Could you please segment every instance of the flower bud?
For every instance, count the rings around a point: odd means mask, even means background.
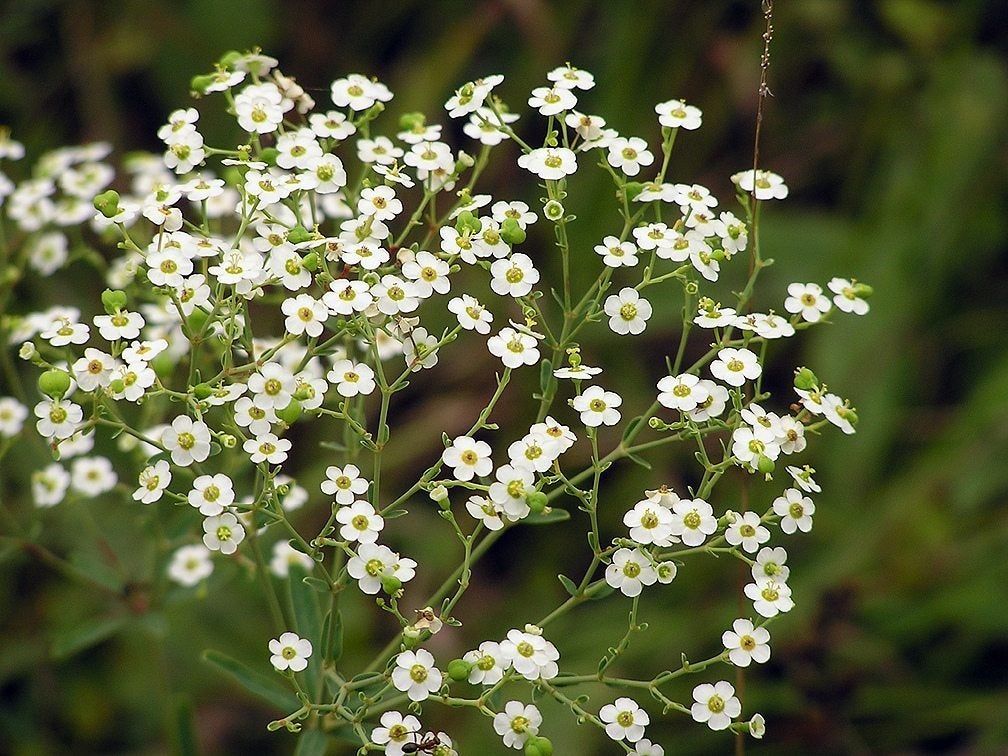
[[[853,287],[853,291],[856,296],[862,298],[868,298],[873,295],[873,287],[863,283],[856,283]]]
[[[193,395],[200,400],[204,400],[213,394],[213,389],[208,383],[200,383],[193,387]]]
[[[319,258],[317,252],[311,252],[304,256],[301,261],[302,267],[310,272],[315,272],[319,266]]]
[[[38,379],[38,388],[41,393],[50,397],[55,400],[61,399],[69,389],[71,384],[71,379],[69,374],[63,370],[55,369],[51,369],[42,373]]]
[[[401,589],[402,585],[401,581],[397,578],[391,575],[383,575],[381,578],[381,584],[384,591],[390,595],[394,595]]]
[[[412,112],[401,115],[399,121],[399,127],[403,130],[409,131],[422,129],[425,125],[426,119],[424,114],[420,112]]]
[[[443,509],[449,509],[449,494],[447,489],[444,485],[439,485],[430,490],[429,495],[432,501],[438,504]]]
[[[105,312],[110,316],[125,308],[127,304],[127,295],[122,290],[117,290],[105,289],[101,295],[101,299]]]
[[[109,385],[109,391],[113,394],[121,394],[125,389],[125,384],[123,380],[119,378],[116,378],[111,381]]]
[[[467,232],[475,234],[481,230],[482,225],[478,218],[476,218],[472,212],[468,210],[464,210],[457,216],[455,225],[456,231],[460,234],[464,234]]]
[[[314,236],[303,226],[299,224],[294,226],[291,230],[287,232],[286,237],[287,241],[292,244],[296,244],[311,240]]]
[[[119,205],[120,195],[115,190],[108,190],[96,196],[93,201],[94,208],[107,218],[112,218],[120,212]]]
[[[761,473],[769,475],[775,470],[775,461],[764,455],[760,455],[757,465],[757,469]]]
[[[523,243],[526,239],[526,233],[514,218],[506,218],[502,225],[500,234],[503,241],[509,245],[514,245]]]
[[[524,749],[525,756],[552,756],[553,748],[551,741],[545,737],[537,736],[533,736],[527,740]]]
[[[463,681],[467,679],[473,664],[459,658],[449,662],[446,670],[450,678],[455,681]]]
[[[456,162],[456,172],[460,172],[465,169],[471,167],[475,164],[475,159],[468,153],[464,151],[459,151]]]
[[[21,346],[19,350],[19,357],[23,360],[31,360],[38,355],[38,351],[34,343],[26,340]]]
[[[818,384],[818,379],[812,371],[806,367],[800,367],[795,371],[794,384],[795,388],[807,391],[814,389]]]
[[[554,200],[551,200],[544,205],[544,214],[548,220],[556,222],[562,219],[565,211],[562,204]]]
[[[294,424],[300,418],[302,411],[302,407],[300,401],[293,397],[286,407],[276,411],[277,417],[283,422],[289,426]]]
[[[533,514],[539,514],[546,508],[548,501],[547,495],[540,491],[532,491],[526,495],[526,502]]]

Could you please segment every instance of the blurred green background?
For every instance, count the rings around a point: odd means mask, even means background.
[[[777,384],[785,388],[791,366],[806,363],[858,407],[861,423],[855,438],[826,434],[809,454],[822,487],[812,536],[788,540],[797,609],[773,625],[773,659],[747,675],[743,705],[767,715],[768,738],[747,744],[752,753],[1004,753],[1008,748],[1008,192],[1005,119],[1008,114],[1008,26],[1002,2],[910,0],[778,0],[761,163],[787,177],[792,198],[765,210],[764,255],[778,260],[765,274],[754,306],[779,308],[786,283],[854,275],[876,287],[870,316],[821,329],[772,350]],[[419,109],[444,122],[440,105],[460,82],[494,71],[508,75],[500,92],[516,109],[549,69],[568,60],[595,73],[598,87],[582,99],[621,132],[657,140],[653,103],[678,96],[704,109],[704,128],[680,137],[670,177],[706,184],[727,203],[730,174],[750,165],[761,28],[759,3],[499,0],[367,2],[22,0],[6,3],[0,21],[0,118],[33,154],[61,144],[107,138],[121,151],[159,148],[154,133],[169,111],[187,103],[188,81],[228,49],[261,45],[323,103],[331,80],[351,70],[377,75],[395,91],[392,114]],[[135,511],[120,500],[45,511],[39,542],[103,577],[113,590],[74,584],[22,550],[0,562],[0,753],[164,753],[191,735],[205,753],[290,753],[292,737],[263,729],[277,713],[199,662],[203,648],[221,648],[265,671],[264,639],[274,636],[253,580],[220,559],[209,597],[149,599],[146,582],[154,569],[138,533]],[[524,531],[505,538],[477,572],[480,585],[458,606],[466,640],[439,635],[432,644],[440,660],[518,616],[522,622],[542,615],[562,598],[551,571],[577,572],[585,558],[582,522]],[[736,565],[696,562],[641,609],[651,627],[620,663],[620,672],[643,675],[717,653],[720,633],[738,612]],[[438,448],[430,427],[461,428],[487,397],[487,364],[447,358],[397,410],[407,442],[392,450],[405,478]],[[573,613],[550,630],[573,667],[588,670],[625,627],[625,611],[614,600]],[[688,452],[654,456],[656,470],[620,469],[605,490],[608,533],[617,533],[619,513],[655,482],[692,482]],[[664,326],[649,327],[635,357],[610,340],[588,356],[648,388],[675,336],[675,302]],[[574,244],[583,251],[617,226],[607,178],[600,173],[575,200]],[[673,714],[648,729],[670,754],[730,751],[732,741]],[[431,706],[426,720],[457,737],[466,753],[504,751],[485,723]],[[560,753],[614,753],[612,746],[546,704],[547,727]],[[22,466],[8,458],[0,495],[23,524],[31,518]],[[516,197],[512,162],[500,154],[484,185],[500,197],[537,200],[526,176]],[[351,618],[348,655],[391,632],[385,619],[361,612]],[[421,561],[436,560],[433,519],[394,545]],[[201,127],[212,145],[229,133],[227,119],[204,107]],[[726,667],[691,678],[669,694],[684,701],[695,682],[734,677]],[[782,485],[754,486],[754,501],[768,503]],[[501,425],[517,429],[527,418],[504,406]],[[420,575],[416,596],[441,577]],[[309,463],[312,488],[326,459]],[[74,292],[78,305],[100,290]],[[644,408],[644,393],[627,404]]]

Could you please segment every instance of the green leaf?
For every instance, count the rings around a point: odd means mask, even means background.
[[[327,750],[328,743],[328,739],[325,733],[318,729],[303,730],[298,739],[297,745],[294,752],[295,756],[324,756]]]
[[[242,663],[216,650],[205,650],[202,657],[205,662],[216,667],[235,680],[246,691],[267,701],[279,709],[288,712],[297,710],[300,705],[295,695],[290,691],[280,686],[275,679],[251,669]]]
[[[540,525],[557,523],[565,521],[570,519],[570,512],[564,509],[557,508],[540,514],[534,514],[524,518],[521,523],[531,525]]]
[[[540,387],[543,394],[547,395],[554,379],[552,371],[552,362],[548,359],[544,359],[541,364],[540,373]]]
[[[187,697],[179,696],[174,702],[172,714],[173,720],[172,734],[173,744],[173,752],[181,756],[198,756],[199,752],[198,744],[194,726],[192,707]]]
[[[574,596],[577,595],[577,586],[572,580],[563,574],[559,574],[557,577],[570,596]]]
[[[128,619],[125,615],[115,617],[96,617],[79,623],[68,630],[59,632],[53,637],[50,649],[50,653],[53,658],[59,660],[66,659],[81,651],[94,646],[108,639],[118,632],[126,623]]]

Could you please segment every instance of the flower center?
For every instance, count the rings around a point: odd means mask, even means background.
[[[712,695],[708,701],[708,708],[713,713],[718,714],[724,711],[725,707],[725,701],[720,695]]]
[[[702,519],[696,510],[692,510],[683,517],[683,522],[685,526],[691,529],[696,529],[700,527]]]
[[[601,398],[597,398],[590,401],[589,405],[589,409],[594,412],[598,413],[603,412],[606,408],[606,404]]]
[[[789,515],[794,519],[798,519],[802,517],[804,513],[804,509],[801,503],[792,503],[789,508]]]
[[[625,576],[632,579],[638,577],[641,572],[641,568],[639,564],[635,562],[627,562],[622,569]]]
[[[177,441],[180,447],[187,450],[191,449],[195,446],[196,440],[195,436],[189,432],[185,432],[178,434]]]
[[[363,515],[358,515],[353,518],[351,523],[354,528],[360,531],[364,531],[368,528],[369,520],[367,516]]]
[[[619,312],[622,319],[629,322],[637,318],[638,310],[637,306],[631,303],[624,303]]]
[[[365,568],[368,574],[372,576],[378,576],[383,571],[384,567],[383,563],[377,559],[371,559],[366,563]]]
[[[485,672],[493,669],[495,665],[495,661],[493,657],[489,655],[483,655],[478,661],[476,665],[478,669]]]
[[[225,542],[231,539],[232,535],[232,531],[230,527],[225,525],[220,525],[216,530],[216,536],[218,541]]]
[[[422,683],[426,681],[428,676],[428,670],[422,664],[414,664],[410,670],[410,676],[413,681],[417,683]]]
[[[297,653],[295,649],[291,646],[285,646],[282,650],[281,654],[284,659],[290,660],[296,657]]]
[[[516,649],[521,656],[528,658],[533,656],[534,652],[534,648],[528,641],[523,641],[516,645]]]
[[[621,727],[627,728],[633,725],[634,721],[634,716],[632,711],[622,711],[617,714],[616,721]]]
[[[739,642],[741,648],[747,651],[751,652],[757,645],[755,639],[750,635],[746,635],[741,638]]]
[[[518,715],[511,720],[511,728],[515,733],[522,734],[528,730],[529,720],[524,716]]]
[[[739,372],[743,370],[745,366],[743,362],[737,359],[732,358],[727,364],[727,368],[734,372]]]

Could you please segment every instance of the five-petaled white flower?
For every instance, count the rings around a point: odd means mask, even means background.
[[[276,639],[270,640],[268,646],[271,653],[270,662],[277,671],[286,671],[297,672],[302,671],[306,668],[313,651],[312,644],[308,639],[304,639],[292,632],[284,632]]]
[[[705,723],[713,730],[723,730],[729,727],[732,720],[741,713],[741,703],[735,695],[735,689],[731,684],[725,681],[720,681],[714,684],[706,683],[696,686],[693,691],[694,703],[691,708],[691,714],[694,720],[700,723]]]
[[[627,697],[619,697],[613,703],[602,706],[598,716],[605,725],[606,734],[613,740],[618,741],[626,740],[632,743],[640,740],[643,736],[646,727],[650,722],[649,714],[632,699]]]
[[[426,649],[419,649],[415,651],[404,651],[397,655],[392,673],[392,682],[396,689],[407,694],[411,701],[423,701],[440,688],[443,679],[441,671],[436,668],[434,656]]]

